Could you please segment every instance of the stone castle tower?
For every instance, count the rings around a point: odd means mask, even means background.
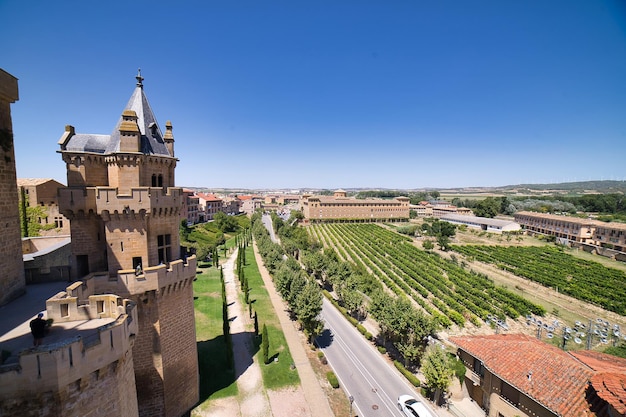
[[[11,112],[11,104],[18,100],[18,86],[17,79],[0,68],[0,231],[0,259],[2,259],[2,272],[0,276],[0,306],[23,294],[25,290],[25,279],[21,244],[20,221],[18,207],[18,194],[16,176],[16,169]]]
[[[180,209],[183,203],[182,189],[175,187],[175,171],[174,140],[171,123],[167,121],[164,135],[160,129],[143,89],[143,77],[138,73],[136,87],[111,135],[77,134],[73,126],[67,126],[59,142],[61,155],[67,167],[67,188],[59,190],[59,206],[61,213],[69,219],[72,240],[71,275],[74,280],[93,282],[96,294],[112,293],[130,299],[137,305],[138,331],[132,350],[139,416],[157,416],[176,417],[187,413],[199,400],[199,383],[192,287],[196,269],[196,258],[181,255],[179,240]]]

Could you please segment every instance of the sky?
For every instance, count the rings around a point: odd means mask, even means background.
[[[162,132],[168,119],[172,122],[177,159],[176,184],[187,187],[269,189],[329,188],[381,188],[408,189],[500,186],[524,183],[549,183],[594,180],[626,180],[626,1],[622,0],[428,0],[296,0],[73,1],[0,0],[0,67],[19,79],[19,100],[11,105],[18,178],[53,178],[66,184],[65,165],[57,151],[65,125],[72,124],[78,133],[110,134],[135,88],[137,71],[141,67],[144,89]]]

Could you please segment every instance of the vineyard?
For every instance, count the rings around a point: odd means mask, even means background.
[[[554,247],[517,247],[479,246],[470,245],[466,246],[452,246],[453,250],[466,256],[468,260],[475,260],[491,264],[501,269],[541,284],[580,300],[600,306],[609,311],[622,315],[626,315],[626,273],[616,269],[606,267],[596,262],[581,260]]]
[[[453,262],[443,259],[439,255],[416,248],[410,238],[398,234],[375,224],[367,224],[330,223],[312,225],[307,228],[310,235],[327,247],[333,248],[343,259],[360,266],[378,278],[391,291],[398,295],[406,295],[443,326],[448,328],[454,324],[463,327],[468,321],[480,327],[488,317],[513,318],[529,314],[543,315],[545,311],[540,307],[501,287],[497,287],[487,276],[468,271]]]

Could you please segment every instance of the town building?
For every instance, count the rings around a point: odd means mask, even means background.
[[[467,368],[465,383],[471,398],[487,412],[488,417],[570,417],[574,416],[605,417],[626,416],[626,359],[591,351],[565,351],[527,335],[519,334],[497,334],[489,336],[475,336],[453,337],[449,340],[458,347],[458,356]]]
[[[136,87],[111,135],[76,133],[74,126],[67,126],[59,142],[61,156],[66,165],[68,186],[59,191],[59,210],[70,222],[71,241],[70,270],[71,284],[45,301],[44,318],[53,321],[43,345],[33,347],[27,322],[0,337],[1,348],[10,354],[0,366],[0,415],[7,417],[30,415],[177,417],[187,415],[199,400],[199,376],[192,287],[196,270],[196,259],[181,252],[179,241],[180,213],[184,197],[183,190],[175,186],[175,156],[172,124],[168,121],[163,135],[143,90],[143,77],[138,73]],[[17,210],[16,181],[13,177],[14,200],[12,205]]]
[[[223,201],[222,199],[213,194],[207,193],[198,193],[199,203],[200,209],[204,219],[203,221],[209,221],[213,220],[215,214],[219,212],[224,212]]]
[[[0,274],[0,307],[24,293],[26,287],[22,254],[17,182],[13,130],[11,112],[11,104],[16,102],[19,98],[17,78],[0,68],[0,223],[2,227],[2,233],[0,233],[0,258],[2,262],[2,274]]]
[[[399,197],[392,199],[359,199],[348,197],[344,190],[339,189],[335,191],[333,196],[316,196],[304,194],[301,201],[302,206],[301,208],[306,222],[343,221],[408,221],[409,217],[409,197]]]
[[[534,235],[554,236],[558,242],[626,262],[626,224],[613,222],[602,222],[594,219],[523,211],[514,214],[515,221],[520,224],[526,233]]]
[[[241,202],[241,211],[250,216],[256,212],[257,210],[261,210],[263,206],[264,199],[262,197],[255,195],[239,195],[238,197]]]
[[[222,205],[223,205],[223,209],[227,215],[237,215],[241,214],[242,210],[241,211],[242,202],[239,198],[235,197],[228,196],[223,198]]]
[[[58,190],[66,187],[56,180],[48,178],[17,178],[17,184],[20,197],[25,199],[28,206],[33,207],[39,206],[43,208],[46,216],[40,217],[38,221],[41,228],[39,231],[40,236],[70,235],[69,221],[59,212],[58,201]]]
[[[200,203],[199,198],[193,190],[187,189],[183,189],[183,195],[184,195],[182,208],[181,211],[181,219],[186,221],[188,225],[192,225],[202,221],[204,221],[201,207]]]

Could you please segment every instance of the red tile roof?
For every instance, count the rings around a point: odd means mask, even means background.
[[[206,201],[222,201],[222,199],[218,197],[213,194],[205,193],[198,193],[197,196],[202,199]]]
[[[618,412],[623,415],[626,415],[626,359],[593,351],[582,351],[578,352],[572,352],[572,355],[593,369],[596,373],[591,379],[591,384],[599,397],[610,404]]]
[[[591,410],[585,395],[588,384],[595,372],[591,367],[578,360],[568,352],[524,334],[500,334],[489,336],[454,337],[449,339],[461,349],[483,362],[485,368],[559,416],[596,416]]]

